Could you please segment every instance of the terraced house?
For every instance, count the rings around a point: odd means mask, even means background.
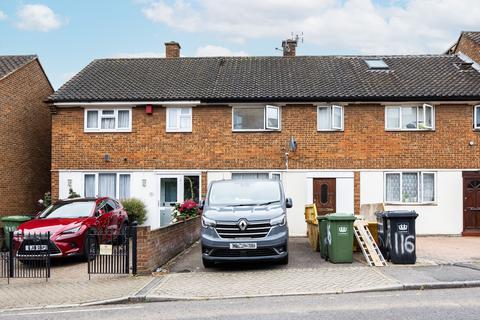
[[[180,44],[167,42],[167,58],[121,59],[102,59],[93,61],[50,97],[53,109],[52,191],[56,197],[67,197],[69,186],[84,196],[104,195],[141,198],[148,206],[149,214],[147,223],[156,228],[169,222],[172,203],[188,198],[198,199],[205,195],[208,182],[220,179],[270,178],[283,180],[286,194],[293,198],[294,206],[288,213],[291,235],[304,235],[306,230],[303,214],[305,204],[316,203],[321,212],[359,212],[361,204],[383,203],[387,209],[413,209],[418,212],[417,231],[422,234],[480,234],[480,73],[456,54],[392,56],[295,56],[295,41],[286,41],[283,57],[220,57],[198,58],[180,57]]]

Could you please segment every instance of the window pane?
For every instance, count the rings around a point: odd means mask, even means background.
[[[130,175],[128,174],[120,174],[119,177],[119,199],[126,199],[130,198]]]
[[[98,128],[98,111],[93,111],[93,110],[91,111],[87,111],[87,128],[94,129]]]
[[[402,129],[416,129],[417,127],[417,108],[415,107],[402,107]]]
[[[84,176],[84,196],[87,197],[95,197],[95,175],[89,174]]]
[[[340,108],[334,107],[336,108],[332,108],[334,114],[333,119],[333,127],[336,128],[341,128],[342,126],[342,109]]]
[[[101,121],[101,129],[115,129],[115,118],[102,118]]]
[[[106,196],[115,198],[116,192],[116,174],[105,173],[103,174],[99,174],[99,178],[98,195],[101,196]]]
[[[423,201],[435,201],[435,195],[434,197],[435,189],[434,191],[435,182],[434,184],[435,175],[432,173],[427,173],[423,174]]]
[[[476,115],[476,128],[480,128],[480,107],[477,106],[475,109]]]
[[[429,107],[426,107],[425,114],[425,123],[427,127],[432,128],[433,126],[433,108]]]
[[[190,116],[183,116],[183,114],[180,118],[180,129],[182,129],[186,130],[191,129],[191,120]]]
[[[131,127],[129,122],[130,120],[129,114],[130,116],[130,111],[125,110],[122,110],[118,111],[118,128],[122,128],[123,129]]]
[[[232,173],[232,179],[235,180],[256,179],[269,179],[269,175],[267,172],[253,173],[249,172],[251,173]]]
[[[318,125],[320,130],[330,130],[331,128],[331,108],[329,107],[319,107],[318,110]]]
[[[418,174],[416,173],[403,173],[402,178],[402,201],[405,202],[418,202]]]
[[[180,111],[182,115],[190,115],[191,108],[180,108]]]
[[[281,174],[279,173],[272,173],[272,179],[275,180],[281,180]]]
[[[386,174],[386,201],[400,201],[400,174]]]
[[[199,176],[185,176],[184,179],[184,200],[192,199],[196,202],[199,203],[200,196],[199,193],[199,187],[200,183],[199,182]]]
[[[167,108],[168,116],[168,128],[172,129],[176,129],[178,128],[177,121],[177,116],[179,112],[179,109],[177,108]]]
[[[272,128],[279,128],[279,109],[275,107],[268,107],[266,108],[267,120],[267,127]]]
[[[254,130],[259,129],[264,129],[264,111],[265,113],[263,106],[258,108],[235,108],[233,112],[234,112],[234,129],[250,129]]]
[[[400,128],[400,108],[388,108],[386,109],[387,115],[387,128],[390,129],[396,129]]]
[[[114,110],[102,110],[102,115],[114,115]]]

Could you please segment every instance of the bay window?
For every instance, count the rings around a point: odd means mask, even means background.
[[[342,106],[333,105],[331,106],[318,106],[317,111],[317,131],[343,131],[344,113]]]
[[[385,129],[388,130],[434,130],[434,109],[432,105],[424,104],[421,106],[387,106],[385,109]]]
[[[131,113],[131,109],[85,109],[84,122],[84,132],[130,132],[132,119]]]
[[[385,175],[385,202],[390,203],[432,203],[436,201],[436,174],[433,172],[387,172]]]
[[[232,131],[257,131],[276,130],[280,130],[281,126],[280,107],[268,105],[266,106],[259,106],[237,107],[232,107]]]

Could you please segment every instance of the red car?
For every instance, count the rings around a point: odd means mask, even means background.
[[[126,234],[128,223],[127,213],[117,200],[106,197],[98,198],[81,198],[61,200],[50,206],[31,220],[20,225],[14,233],[14,246],[18,256],[46,249],[30,244],[27,234],[44,234],[50,231],[50,255],[54,257],[81,256],[86,260],[90,252],[96,252],[100,244],[119,238]],[[90,239],[90,250],[86,250],[88,239],[87,235],[92,233],[98,235]]]

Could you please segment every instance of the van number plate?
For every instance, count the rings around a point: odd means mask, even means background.
[[[230,243],[230,249],[257,249],[257,243]]]

